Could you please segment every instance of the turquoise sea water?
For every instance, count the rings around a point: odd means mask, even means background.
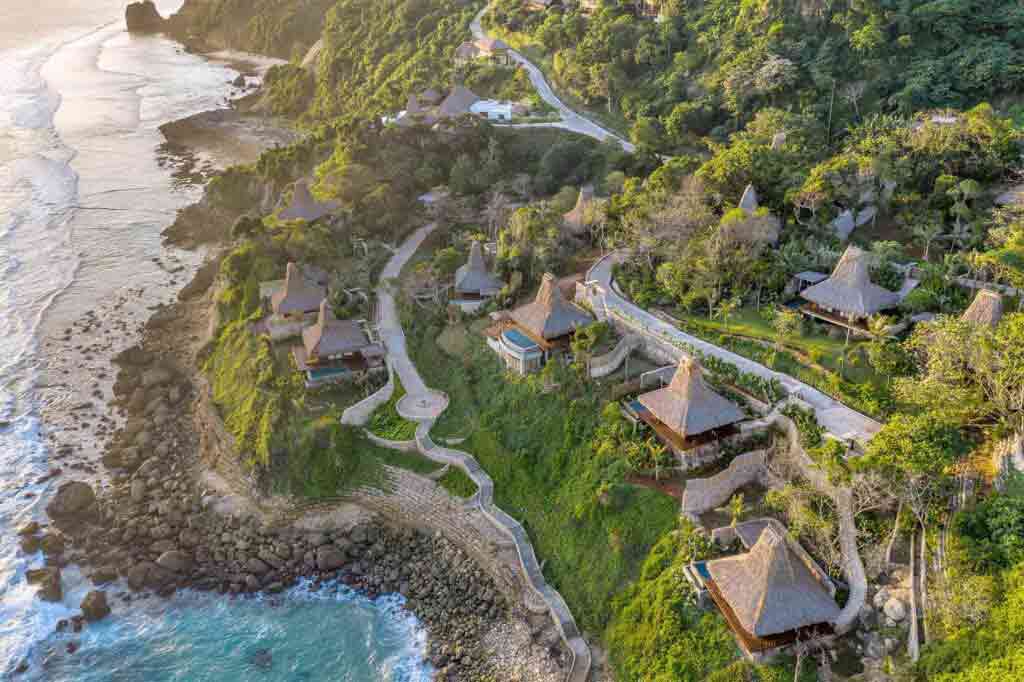
[[[303,584],[281,595],[233,598],[187,591],[169,602],[155,599],[139,602],[101,623],[77,633],[55,635],[42,643],[44,664],[28,679],[43,679],[58,682],[219,682],[229,680],[282,680],[299,682],[387,680],[397,682],[428,682],[431,670],[420,662],[425,638],[415,620],[401,609],[399,596],[387,596],[371,601],[343,586],[327,585],[315,591]],[[66,654],[66,644],[73,640],[82,646],[75,654]]]
[[[16,529],[33,520],[46,523],[45,504],[59,484],[80,472],[43,483],[39,480],[52,467],[67,464],[54,459],[45,441],[41,403],[74,400],[63,376],[47,376],[44,343],[88,309],[111,315],[114,300],[129,290],[142,292],[131,303],[142,316],[150,305],[174,298],[170,274],[154,262],[168,255],[159,237],[178,209],[199,198],[202,189],[180,181],[160,159],[161,124],[224,104],[236,72],[227,64],[208,61],[159,36],[128,36],[122,23],[124,0],[39,0],[34,3],[0,0],[0,679],[7,680],[16,666],[27,658],[32,670],[18,679],[76,682],[290,680],[415,681],[430,679],[422,654],[424,634],[393,597],[371,602],[343,588],[313,593],[305,586],[274,597],[238,599],[212,594],[186,593],[168,601],[149,599],[125,603],[114,596],[124,588],[111,587],[113,616],[78,633],[53,634],[58,620],[70,618],[91,586],[72,566],[63,572],[64,600],[54,604],[39,601],[24,579],[25,570],[42,565],[41,554],[27,555],[19,549]],[[90,384],[108,363],[98,361],[76,369]],[[177,254],[183,266],[194,267],[199,259],[193,254]],[[162,12],[172,11],[182,0],[158,0]],[[117,340],[121,348],[134,342],[129,332]]]

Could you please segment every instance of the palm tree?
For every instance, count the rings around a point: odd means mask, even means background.
[[[653,461],[656,481],[660,480],[661,466],[662,457],[666,454],[667,449],[664,445],[652,438],[647,440],[646,445],[649,455]]]
[[[720,301],[716,307],[714,313],[715,318],[722,320],[724,326],[728,327],[730,319],[742,304],[742,299],[738,296],[734,296]]]
[[[931,244],[942,234],[942,227],[940,223],[936,221],[927,220],[915,224],[912,229],[913,234],[924,247],[923,259],[928,262]]]

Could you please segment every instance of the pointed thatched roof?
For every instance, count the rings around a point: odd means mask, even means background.
[[[494,52],[506,51],[509,49],[509,45],[500,39],[496,39],[487,37],[475,41],[475,46],[483,53],[489,55],[496,53]]]
[[[480,55],[480,50],[474,42],[467,41],[460,44],[455,51],[455,55],[457,59],[471,60],[476,58]]]
[[[787,538],[776,528],[770,525],[765,528],[757,542],[748,553],[710,561],[705,565],[718,591],[727,603],[746,632],[762,638],[813,625],[833,622],[841,611],[828,591],[790,547]]]
[[[758,210],[759,204],[757,193],[752,184],[747,185],[738,205],[742,209],[749,214]]]
[[[639,402],[664,424],[683,437],[693,436],[743,420],[745,415],[737,405],[710,389],[704,381],[699,364],[691,358],[683,357],[669,386],[639,396]]]
[[[437,105],[442,100],[442,96],[436,89],[430,88],[419,94],[419,100],[426,105],[430,106]]]
[[[480,99],[477,95],[463,86],[457,84],[439,106],[439,115],[442,117],[454,117],[470,113],[470,107]]]
[[[354,321],[336,319],[327,299],[321,301],[316,324],[303,330],[302,336],[304,347],[309,357],[330,357],[359,351],[368,346],[369,341],[359,324]]]
[[[558,287],[552,274],[546,273],[543,277],[541,285],[534,301],[511,311],[511,317],[514,322],[540,339],[548,340],[564,336],[577,328],[592,323],[592,318],[587,312],[566,300]]]
[[[289,205],[280,211],[279,218],[283,220],[290,220],[301,219],[312,222],[321,218],[337,210],[340,205],[336,202],[319,202],[312,195],[306,180],[300,179],[293,185],[292,199]]]
[[[470,293],[482,295],[491,295],[501,290],[503,283],[490,273],[487,268],[484,259],[482,247],[480,241],[472,241],[468,262],[457,269],[455,277],[455,293]]]
[[[423,111],[423,108],[415,94],[410,94],[405,109],[406,115],[414,115]]]
[[[271,307],[274,313],[281,315],[304,313],[317,311],[326,294],[325,288],[311,283],[303,276],[295,263],[291,262],[287,264],[285,282],[281,289],[271,297]]]
[[[588,184],[581,187],[575,207],[570,211],[563,215],[564,222],[570,232],[576,235],[580,235],[586,232],[586,212],[588,207],[593,203],[595,191],[593,184]]]
[[[975,324],[993,327],[998,325],[1003,315],[1003,303],[1002,296],[996,292],[985,289],[980,289],[971,304],[963,313],[962,319]]]
[[[871,282],[869,274],[869,255],[858,247],[850,245],[846,250],[828,279],[801,292],[802,297],[826,309],[840,312],[853,317],[868,317],[884,309],[895,306],[899,301],[899,295]]]

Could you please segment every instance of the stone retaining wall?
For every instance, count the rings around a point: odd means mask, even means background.
[[[360,426],[366,424],[376,409],[390,400],[394,390],[394,373],[390,358],[386,359],[388,371],[388,381],[383,387],[366,398],[344,410],[341,419],[341,424]]]
[[[683,493],[681,509],[684,515],[698,515],[721,506],[727,502],[737,489],[755,482],[763,482],[767,451],[762,449],[742,454],[736,457],[725,470],[709,478],[688,480]]]
[[[609,353],[592,358],[589,364],[591,378],[601,378],[614,372],[631,352],[642,345],[642,337],[634,334],[626,334]]]

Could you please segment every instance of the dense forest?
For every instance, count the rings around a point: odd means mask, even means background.
[[[623,294],[698,337],[799,379],[884,424],[856,457],[825,434],[812,413],[790,412],[806,449],[831,482],[870,500],[857,515],[858,544],[874,581],[886,577],[877,555],[890,537],[923,537],[943,568],[930,578],[926,644],[916,662],[903,651],[887,651],[875,678],[854,664],[841,671],[845,678],[959,682],[1017,679],[1024,672],[1024,482],[994,455],[1024,429],[1024,317],[1015,287],[1024,286],[1024,206],[1002,198],[1024,174],[1024,6],[997,0],[670,0],[660,3],[597,3],[591,11],[565,1],[540,10],[521,0],[496,0],[483,23],[542,67],[561,97],[632,139],[638,153],[559,130],[507,128],[469,116],[439,127],[384,124],[414,94],[464,83],[483,94],[519,100],[536,97],[522,71],[490,65],[459,68],[452,59],[482,4],[442,0],[186,2],[186,29],[196,37],[291,59],[268,74],[260,105],[304,131],[301,143],[267,152],[255,166],[233,169],[214,184],[222,196],[254,184],[270,188],[287,204],[294,180],[307,178],[318,200],[336,202],[332,217],[310,223],[250,212],[237,221],[221,270],[218,335],[203,357],[225,420],[268,489],[323,498],[375,477],[381,455],[360,433],[337,424],[337,411],[375,387],[327,395],[308,391],[250,328],[260,318],[258,288],[293,259],[330,269],[334,290],[370,290],[392,246],[429,218],[418,196],[443,185],[453,201],[430,216],[445,226],[404,278],[421,288],[444,284],[464,260],[471,238],[494,242],[495,269],[508,284],[492,308],[524,300],[546,271],[572,275],[614,248],[630,254],[614,271]],[[446,352],[445,342],[472,327],[405,301],[411,351],[429,382],[453,398],[439,431],[463,438],[495,480],[499,503],[518,511],[546,565],[545,575],[565,596],[588,637],[605,648],[619,680],[793,680],[792,660],[761,667],[740,662],[723,619],[696,608],[678,573],[689,560],[714,556],[715,548],[676,515],[671,499],[631,482],[662,470],[664,455],[625,426],[606,390],[582,380],[579,365],[511,384],[478,338]],[[866,319],[858,339],[802,318],[792,307],[794,274],[831,271],[850,243],[868,252],[871,282],[894,293],[915,279],[897,306]],[[799,480],[765,496],[757,509],[779,516],[834,576],[841,577],[834,504]],[[964,281],[1002,291],[1002,318],[981,327],[960,317],[976,294]],[[588,183],[598,195],[575,234],[564,229],[563,217]],[[974,501],[952,512],[951,502],[965,477],[978,482]],[[339,314],[365,314],[372,302],[341,296],[332,302]],[[578,357],[601,344],[607,328],[579,334]],[[406,434],[409,426],[388,412],[374,428]],[[745,390],[773,403],[776,386],[746,385]],[[742,497],[731,502],[733,522],[747,512]],[[751,187],[757,194],[756,209],[738,207]],[[302,59],[319,39],[321,51],[305,66]]]

